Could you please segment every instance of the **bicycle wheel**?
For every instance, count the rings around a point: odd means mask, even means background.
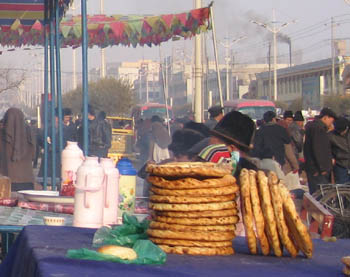
[[[320,198],[319,202],[334,215],[334,216],[339,217],[345,220],[349,219],[350,221],[350,188],[339,188],[338,190],[340,199],[338,199],[338,195],[336,190],[334,187],[334,189],[326,191],[325,195],[324,196]],[[341,202],[343,206],[341,209]]]

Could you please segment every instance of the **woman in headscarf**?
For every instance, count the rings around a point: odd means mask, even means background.
[[[0,166],[0,174],[7,176],[11,179],[12,187],[11,185],[12,191],[24,190],[25,189],[30,190],[34,189],[34,178],[32,162],[35,154],[35,142],[30,126],[26,124],[23,112],[16,108],[9,108],[4,116],[3,123],[3,128],[1,134]]]

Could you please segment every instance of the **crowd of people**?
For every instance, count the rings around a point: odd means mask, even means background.
[[[170,136],[166,126],[158,116],[149,121],[145,120],[139,128],[138,144],[143,162],[149,162],[164,163],[170,161],[208,161],[218,163],[227,163],[232,164],[236,177],[242,167],[251,169],[274,170],[278,176],[297,197],[302,197],[306,188],[301,181],[305,175],[309,192],[313,193],[319,189],[319,185],[332,183],[345,184],[350,182],[350,146],[349,121],[343,117],[338,117],[330,108],[323,108],[318,116],[307,123],[301,111],[285,111],[282,118],[278,117],[275,112],[269,111],[264,114],[257,129],[255,122],[246,115],[236,111],[229,112],[225,116],[220,105],[209,108],[210,119],[204,123],[187,122],[176,120]],[[163,155],[156,155],[160,149],[167,153]]]
[[[65,147],[67,141],[77,141],[82,148],[83,142],[83,126],[80,120],[73,121],[73,115],[71,109],[64,107],[62,122],[59,123],[58,114],[56,111],[55,124],[55,134],[56,142],[53,146],[52,125],[48,126],[48,134],[44,139],[44,130],[37,128],[36,122],[27,122],[23,113],[19,108],[9,108],[6,112],[1,122],[0,135],[0,175],[7,176],[11,179],[12,186],[11,187],[12,191],[25,190],[29,190],[34,189],[35,179],[34,170],[38,165],[38,160],[41,160],[38,177],[42,177],[44,173],[43,150],[45,139],[48,145],[47,176],[50,177],[53,175],[52,164],[52,156],[55,151],[56,157],[55,176],[59,178],[61,173],[60,152],[58,141],[58,136],[59,124],[62,125],[63,133],[63,147]],[[107,157],[108,150],[111,146],[112,132],[111,126],[106,119],[106,113],[102,111],[97,115],[93,107],[88,106],[88,121],[89,119],[88,139],[89,155],[97,156],[101,158]]]
[[[140,160],[142,164],[149,162],[162,163],[170,161],[205,161],[219,163],[229,163],[233,168],[233,174],[237,176],[241,168],[272,170],[276,172],[279,178],[284,180],[289,189],[299,196],[303,194],[304,188],[299,181],[301,175],[305,174],[307,178],[308,189],[312,194],[318,189],[318,185],[331,183],[344,184],[350,183],[350,146],[349,121],[343,117],[338,117],[330,108],[323,108],[318,116],[306,124],[302,112],[285,111],[283,118],[279,119],[273,111],[266,112],[258,128],[253,120],[248,116],[236,111],[232,111],[224,115],[222,107],[214,106],[209,109],[210,119],[204,123],[199,123],[189,120],[176,120],[169,131],[162,118],[156,115],[151,118],[140,121],[137,125],[137,138],[136,149],[140,154]],[[39,156],[43,156],[44,138],[43,130],[27,124],[22,111],[16,108],[9,108],[2,121],[0,141],[0,174],[10,177],[13,190],[34,189],[34,180],[33,167],[37,166]],[[57,143],[52,148],[52,130],[57,130],[55,135],[58,140],[58,126],[62,123],[63,133],[63,148],[67,141],[77,141],[82,148],[83,141],[83,127],[80,120],[73,121],[72,111],[66,107],[63,111],[63,119],[60,124],[57,115],[54,129],[49,126],[47,139],[48,145],[48,177],[52,176],[52,156],[54,150],[56,155],[56,176],[60,177],[60,150]],[[112,134],[111,126],[106,119],[106,115],[103,111],[97,114],[93,107],[89,106],[88,111],[89,128],[88,132],[89,136],[88,146],[90,155],[107,158],[108,150],[111,146]],[[44,163],[41,163],[38,176],[43,176]]]

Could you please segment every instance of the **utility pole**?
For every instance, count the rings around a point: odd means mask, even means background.
[[[335,18],[331,17],[331,57],[332,61],[331,78],[331,94],[335,94],[336,90],[335,85],[335,58],[334,51],[335,53],[334,44],[334,30],[335,28],[334,19]]]
[[[275,13],[275,9],[273,9],[273,14],[272,27],[266,23],[263,23],[253,20],[251,22],[260,26],[264,28],[273,33],[273,49],[274,57],[273,61],[274,65],[274,101],[277,101],[278,97],[277,82],[277,35],[280,31],[291,23],[295,23],[295,20],[281,24],[279,28],[275,27],[277,23]]]
[[[101,78],[105,78],[106,76],[106,72],[105,55],[105,49],[103,48],[101,48],[101,67],[100,76]],[[101,15],[104,14],[104,0],[100,0],[100,13]]]
[[[201,38],[202,38],[201,34],[197,34],[195,37],[195,88],[194,109],[194,121],[198,123],[202,123],[202,59],[201,42]],[[200,0],[195,0],[195,8],[198,9],[202,7],[202,1]]]
[[[231,59],[230,58],[230,48],[236,43],[246,38],[245,36],[242,36],[229,42],[229,39],[227,35],[226,39],[226,42],[220,42],[220,43],[225,49],[226,54],[225,52],[226,70],[226,101],[229,101],[230,99],[230,93],[229,76],[229,63]]]
[[[73,89],[74,91],[77,87],[77,73],[76,66],[77,68],[76,63],[76,49],[73,49],[72,57],[73,75]],[[72,6],[73,15],[75,15],[76,7],[74,0]]]

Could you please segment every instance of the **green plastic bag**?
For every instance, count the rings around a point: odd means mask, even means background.
[[[117,245],[121,246],[132,247],[137,254],[137,259],[133,260],[123,260],[114,256],[100,253],[96,251],[84,248],[75,250],[72,249],[67,251],[67,257],[77,259],[81,259],[116,262],[128,264],[163,264],[166,260],[166,255],[164,251],[147,239],[148,237],[146,232],[149,225],[149,220],[144,220],[140,223],[135,216],[131,216],[124,213],[123,216],[123,225],[117,226],[113,228],[103,227],[96,231],[93,240],[93,247],[97,248],[104,245]]]

